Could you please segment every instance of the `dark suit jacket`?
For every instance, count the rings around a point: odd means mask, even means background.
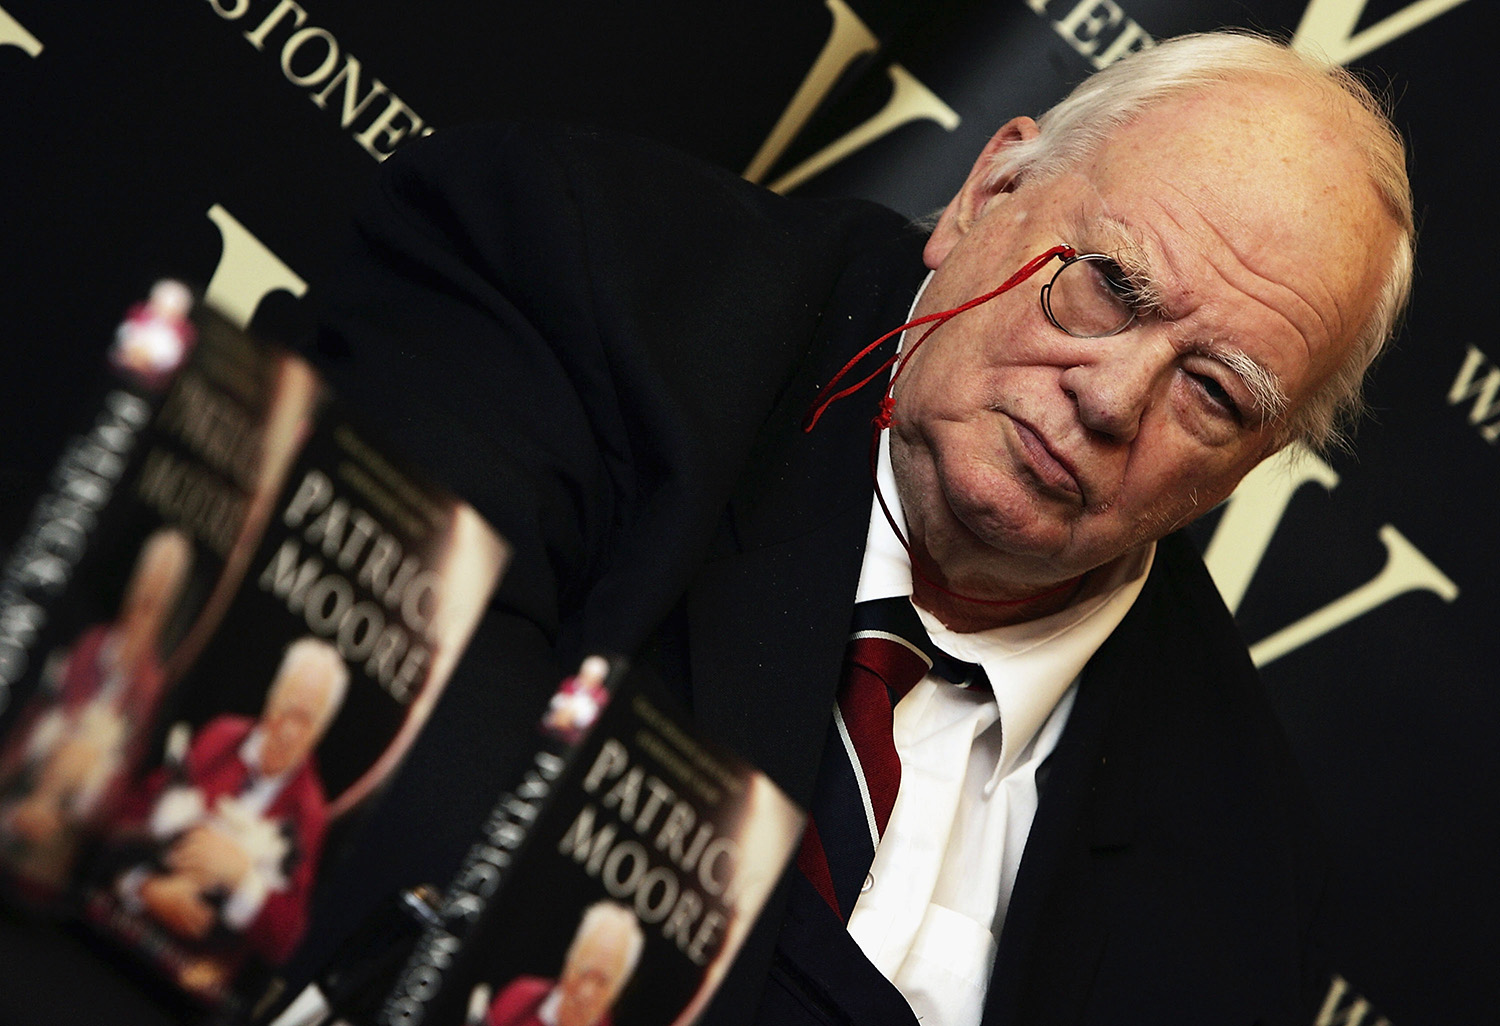
[[[869,424],[878,390],[838,403],[810,436],[798,426],[817,389],[861,346],[902,322],[922,273],[919,236],[892,213],[859,201],[791,202],[639,142],[575,132],[508,128],[444,132],[391,158],[380,196],[362,224],[353,270],[333,294],[321,354],[357,407],[386,417],[400,444],[484,512],[517,549],[476,645],[475,663],[498,666],[488,682],[455,680],[389,803],[385,827],[459,850],[484,808],[423,809],[457,746],[501,748],[542,710],[547,690],[591,650],[635,653],[687,701],[702,726],[761,766],[797,800],[810,794],[838,672],[870,509]],[[1054,757],[1002,938],[986,1023],[1294,1022],[1305,929],[1321,880],[1296,779],[1243,647],[1199,560],[1181,540],[1168,539],[1136,608],[1089,666],[1069,727]],[[913,1023],[911,1012],[798,879],[787,880],[705,1018],[710,1023]],[[380,886],[408,884],[429,865],[397,852]],[[464,763],[477,780],[499,766]]]

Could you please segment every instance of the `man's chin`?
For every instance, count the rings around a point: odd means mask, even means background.
[[[1009,566],[1013,572],[1024,572],[1027,565],[1052,567],[1067,559],[1067,550],[1074,538],[1073,524],[1046,503],[1032,502],[1023,497],[1012,506],[998,508],[990,502],[953,510],[956,529],[952,551],[955,556],[963,555],[977,567]]]

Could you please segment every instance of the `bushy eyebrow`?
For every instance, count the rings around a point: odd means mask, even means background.
[[[1234,371],[1245,383],[1252,395],[1255,406],[1259,409],[1263,423],[1270,424],[1279,423],[1289,407],[1289,400],[1276,375],[1242,351],[1211,345],[1205,348],[1207,352]]]
[[[1105,217],[1097,223],[1105,236],[1100,251],[1111,258],[1121,271],[1136,297],[1136,303],[1140,308],[1158,311],[1164,310],[1164,291],[1150,272],[1150,262],[1145,248],[1128,226],[1113,218]]]

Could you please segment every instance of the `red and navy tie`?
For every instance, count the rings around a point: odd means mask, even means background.
[[[796,865],[844,922],[852,911],[893,808],[900,783],[900,764],[893,740],[893,708],[928,672],[963,686],[988,686],[982,669],[947,655],[933,645],[908,597],[900,596],[857,604],[841,683],[806,827]]]

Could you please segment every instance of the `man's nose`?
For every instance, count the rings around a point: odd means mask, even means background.
[[[1061,377],[1061,386],[1074,401],[1081,422],[1092,431],[1120,442],[1130,442],[1135,438],[1147,411],[1156,400],[1174,357],[1165,343],[1147,341],[1134,330],[1120,335],[1093,341],[1094,349],[1086,360],[1066,370]]]

